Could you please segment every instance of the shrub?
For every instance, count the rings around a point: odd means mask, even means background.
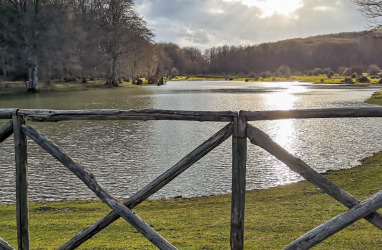
[[[358,82],[363,83],[370,83],[370,81],[366,76],[362,76],[358,78]]]
[[[367,71],[369,73],[372,75],[378,74],[380,72],[380,68],[375,64],[371,64],[373,65],[369,65]]]
[[[277,77],[278,76],[280,76],[284,77],[289,78],[291,73],[291,70],[289,66],[285,64],[284,64],[280,66],[276,72]]]
[[[353,83],[353,82],[352,78],[346,77],[344,80],[345,83]]]
[[[178,76],[180,74],[179,70],[175,67],[174,66],[171,70],[171,75],[174,76]]]
[[[271,76],[271,72],[267,71],[265,72],[263,72],[259,75],[263,78],[266,78]]]
[[[323,73],[322,69],[320,68],[314,68],[312,72],[313,75],[316,76],[317,76]]]
[[[255,78],[256,74],[252,71],[253,72],[250,72],[247,76],[250,78]]]
[[[347,68],[342,66],[343,67],[339,67],[336,72],[338,73],[336,74],[343,75],[344,75],[344,73]]]
[[[349,76],[354,72],[352,68],[347,68],[343,71],[343,75],[345,76]]]

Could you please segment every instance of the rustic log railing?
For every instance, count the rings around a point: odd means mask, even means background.
[[[231,234],[230,241],[231,249],[244,249],[244,222],[247,138],[255,145],[270,153],[291,169],[349,208],[347,212],[339,215],[317,227],[289,244],[285,249],[308,249],[355,222],[363,218],[370,222],[378,228],[382,230],[382,216],[376,212],[382,205],[382,190],[367,200],[361,201],[332,182],[314,170],[300,159],[290,154],[261,130],[249,124],[248,121],[287,119],[327,118],[358,117],[382,117],[382,108],[326,109],[293,110],[285,111],[251,111],[229,112],[153,110],[42,110],[0,109],[0,119],[12,119],[0,129],[0,143],[14,134],[16,170],[16,212],[18,249],[29,249],[27,161],[27,146],[26,135],[65,166],[80,179],[106,204],[112,209],[110,213],[89,227],[80,232],[58,249],[74,249],[109,225],[121,216],[145,237],[160,249],[177,249],[135,214],[132,209],[151,196],[232,135],[232,188],[231,211]],[[228,124],[152,182],[122,203],[109,194],[96,180],[93,174],[87,171],[63,152],[52,142],[32,127],[25,125],[25,120],[44,122],[53,122],[73,120],[176,120],[228,122]],[[7,242],[0,238],[0,249],[13,249]]]

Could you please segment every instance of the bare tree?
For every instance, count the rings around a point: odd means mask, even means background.
[[[61,37],[66,37],[62,32],[69,15],[66,15],[66,8],[70,2],[69,0],[5,0],[1,2],[1,14],[7,17],[2,20],[3,24],[3,29],[0,43],[7,46],[8,59],[7,63],[13,65],[14,69],[19,75],[21,71],[27,71],[26,77],[28,81],[28,90],[37,90],[38,84],[38,73],[41,63],[44,59],[51,58],[56,54],[53,51],[63,50],[57,46],[65,41]],[[71,34],[68,30],[65,34]],[[50,60],[45,60],[46,64]]]
[[[382,27],[382,1],[380,0],[352,0],[359,8],[363,15],[370,20],[371,28],[374,29],[381,29]]]
[[[108,56],[110,60],[110,70],[109,75],[107,78],[107,84],[111,86],[116,86],[118,83],[117,79],[118,63],[120,57],[124,55],[128,54],[130,45],[134,43],[140,43],[146,40],[150,40],[153,35],[151,31],[146,26],[145,21],[133,10],[133,2],[130,0],[95,0],[95,7],[99,25],[102,31],[102,46],[105,52]]]

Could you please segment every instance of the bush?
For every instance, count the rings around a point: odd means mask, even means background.
[[[362,76],[358,78],[358,82],[363,83],[370,83],[370,81],[366,76]]]
[[[271,76],[271,72],[267,71],[265,72],[263,72],[259,75],[263,78],[266,78]]]
[[[314,68],[312,72],[312,75],[317,76],[323,73],[322,69],[320,68]]]
[[[375,75],[373,74],[378,74],[380,71],[380,67],[379,69],[378,65],[374,64],[370,65],[369,64],[367,71],[369,73]]]
[[[352,75],[353,71],[354,70],[350,68],[346,68],[343,73],[344,76],[348,76]]]
[[[353,82],[352,78],[346,77],[344,80],[345,83],[353,83]]]
[[[291,70],[289,66],[285,64],[284,64],[280,66],[276,72],[276,75],[280,77],[280,76],[283,77],[289,78],[291,74]]]
[[[339,67],[336,72],[336,73],[340,75],[344,75],[344,73],[347,68],[342,66],[343,67]]]
[[[247,76],[250,78],[255,78],[256,74],[252,71],[253,72],[250,72]]]

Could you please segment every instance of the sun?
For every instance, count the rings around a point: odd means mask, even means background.
[[[238,0],[240,1],[244,4],[250,7],[254,6],[257,7],[262,10],[262,18],[268,17],[273,15],[274,14],[290,15],[291,14],[299,8],[303,6],[302,1],[300,0]]]

